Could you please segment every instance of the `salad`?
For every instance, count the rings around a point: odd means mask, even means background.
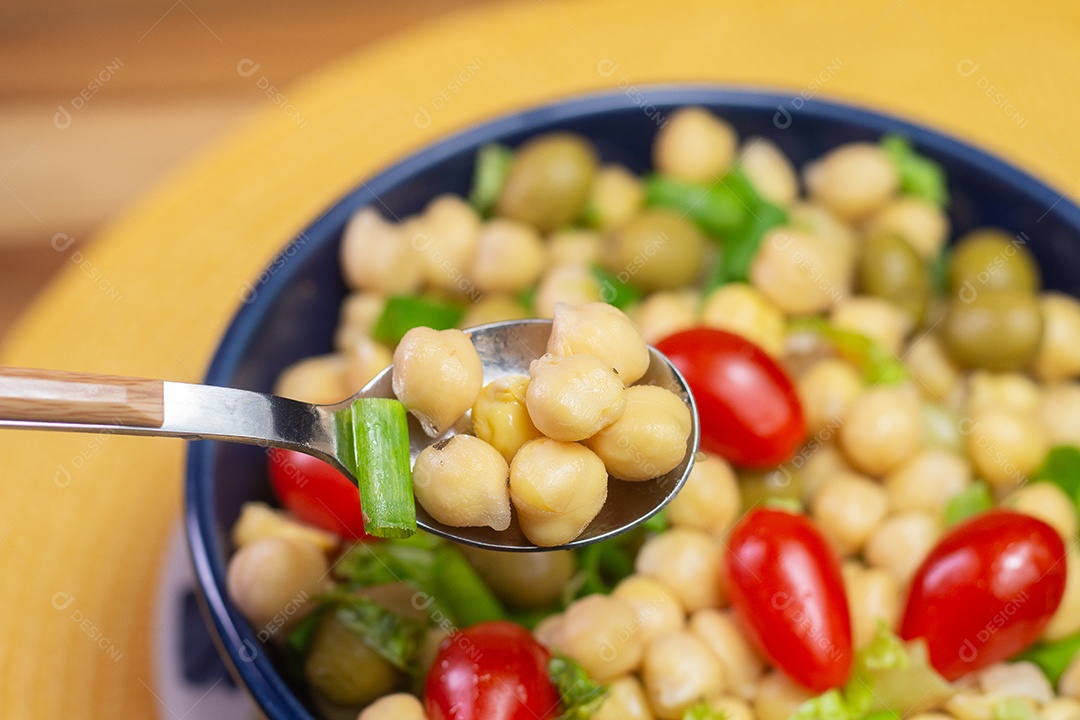
[[[681,370],[697,401],[702,451],[683,490],[662,514],[623,536],[569,551],[500,553],[456,545],[425,534],[382,540],[365,535],[363,501],[354,485],[322,462],[290,450],[268,452],[268,477],[281,508],[250,502],[235,525],[227,585],[231,597],[319,715],[363,720],[534,719],[795,720],[1064,720],[1080,717],[1080,552],[1077,548],[1080,455],[1080,301],[1042,288],[1027,236],[981,227],[954,237],[946,212],[949,185],[940,168],[901,137],[848,143],[797,169],[773,141],[739,137],[725,120],[693,106],[675,112],[654,139],[652,171],[641,176],[602,160],[587,140],[569,133],[542,134],[513,149],[495,144],[480,149],[469,197],[438,196],[413,218],[386,218],[366,207],[351,219],[340,246],[342,271],[353,292],[343,306],[333,353],[301,361],[283,372],[275,392],[314,402],[334,402],[355,392],[390,362],[403,339],[500,320],[598,312],[601,302],[618,310]],[[538,438],[526,403],[531,377],[483,390],[465,416],[505,466]],[[635,431],[615,436],[606,452],[629,468],[646,466],[666,410],[642,392]],[[597,341],[595,353],[624,341]]]

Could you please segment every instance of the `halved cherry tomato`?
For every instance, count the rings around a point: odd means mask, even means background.
[[[1046,523],[1031,516],[1007,510],[992,510],[977,516],[953,528],[926,557],[913,578],[900,631],[903,639],[926,638],[932,666],[949,681],[1006,659],[1031,645],[1040,635],[1061,602],[1066,581],[1065,548],[1060,535]]]
[[[301,521],[338,534],[345,538],[359,540],[371,539],[364,531],[364,524],[358,487],[330,465],[314,457],[297,451],[275,448],[269,451],[268,473],[274,493],[283,506]]]
[[[548,675],[547,666],[550,656],[547,650],[536,641],[526,629],[514,623],[503,621],[491,621],[472,626],[447,638],[442,643],[425,683],[425,701],[428,717],[432,720],[549,720],[559,715],[559,696]]]
[[[728,540],[726,564],[727,593],[737,616],[751,638],[766,657],[793,680],[817,693],[838,686],[847,680],[852,665],[852,642],[850,617],[839,561],[823,536],[806,517],[777,509],[759,508],[750,511],[734,527]]]
[[[758,346],[738,335],[711,328],[695,328],[674,334],[658,343],[657,348],[668,357],[684,376],[696,401],[701,427],[701,442],[703,449],[720,454],[737,465],[755,468],[769,468],[788,460],[805,439],[806,428],[801,406],[792,382],[782,368]]]

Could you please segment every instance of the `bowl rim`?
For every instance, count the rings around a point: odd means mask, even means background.
[[[275,295],[291,281],[307,256],[317,249],[308,236],[322,236],[337,230],[359,206],[353,197],[363,190],[375,198],[407,178],[466,150],[508,135],[537,132],[548,125],[635,107],[674,107],[697,104],[756,109],[775,107],[774,124],[808,117],[849,123],[882,133],[897,132],[907,137],[915,146],[957,159],[1046,205],[1046,210],[1036,223],[1054,211],[1080,234],[1080,207],[1067,196],[1014,164],[950,134],[888,112],[875,110],[855,103],[750,86],[691,82],[629,85],[625,89],[581,92],[504,113],[436,138],[349,188],[275,256],[291,258],[277,272],[255,285],[233,317],[215,351],[203,382],[223,386],[235,372],[246,347]],[[196,594],[221,657],[268,717],[314,720],[261,649],[255,636],[225,593],[225,566],[218,561],[211,546],[215,525],[211,486],[202,479],[212,476],[213,444],[194,441],[188,445],[185,478],[185,534],[197,581]]]

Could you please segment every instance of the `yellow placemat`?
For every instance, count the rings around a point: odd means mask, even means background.
[[[272,105],[136,206],[83,251],[64,249],[72,263],[11,335],[2,359],[6,364],[77,369],[197,381],[239,300],[242,287],[289,237],[350,186],[409,151],[480,118],[588,88],[622,90],[653,81],[705,80],[768,86],[861,102],[921,120],[999,152],[1075,197],[1080,166],[1080,134],[1075,133],[1080,56],[1075,50],[1080,7],[1065,0],[1041,3],[940,3],[933,0],[830,1],[800,5],[741,2],[552,2],[526,0],[460,14],[420,27],[335,65],[285,93],[286,106]],[[163,543],[180,507],[183,446],[179,441],[9,432],[0,440],[0,718],[167,717],[187,710],[159,708],[153,696],[149,622]]]

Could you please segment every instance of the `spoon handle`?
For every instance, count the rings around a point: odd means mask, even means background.
[[[157,380],[61,371],[0,367],[0,418],[10,420],[125,425],[150,428],[161,427],[165,419],[163,381]]]

